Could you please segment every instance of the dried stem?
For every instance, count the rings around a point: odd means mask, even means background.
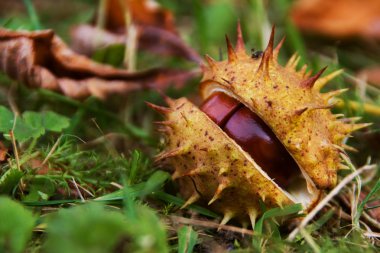
[[[240,233],[244,235],[253,235],[254,231],[237,227],[228,225],[221,225],[218,223],[210,221],[198,220],[186,218],[178,216],[170,216],[170,219],[174,222],[178,223],[204,227],[218,229],[229,231],[237,233]]]
[[[376,167],[372,165],[367,165],[353,172],[347,176],[323,199],[321,201],[302,221],[298,227],[291,232],[287,239],[287,240],[292,241],[294,240],[295,236],[299,233],[301,229],[304,229],[306,225],[310,222],[321,209],[328,204],[328,202],[340,192],[342,188],[352,181],[352,180],[363,172],[368,170],[372,170]]]

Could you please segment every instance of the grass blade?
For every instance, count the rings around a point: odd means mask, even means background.
[[[189,253],[193,252],[193,249],[194,247],[197,243],[198,236],[197,232],[193,230],[191,226],[184,226],[178,230],[178,253]]]
[[[23,0],[25,6],[29,15],[31,22],[33,26],[33,30],[40,30],[41,28],[41,26],[38,15],[31,0]]]
[[[293,204],[295,205],[290,205],[283,208],[274,208],[269,210],[264,213],[258,221],[255,226],[255,232],[261,234],[262,234],[263,228],[263,224],[266,219],[277,217],[288,216],[286,215],[296,214],[301,211],[303,209],[301,204]]]

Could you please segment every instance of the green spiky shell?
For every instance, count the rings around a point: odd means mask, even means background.
[[[350,124],[338,119],[329,110],[332,106],[331,99],[345,90],[321,94],[320,89],[332,76],[317,81],[324,69],[314,76],[309,78],[303,67],[298,73],[295,68],[299,59],[293,57],[288,63],[286,67],[281,66],[277,61],[279,47],[273,51],[273,32],[267,48],[261,58],[255,59],[246,54],[244,47],[240,46],[235,51],[229,43],[228,50],[229,59],[221,62],[216,62],[209,58],[210,67],[205,69],[203,81],[203,96],[209,95],[211,90],[221,89],[238,100],[258,115],[272,130],[296,161],[306,177],[310,177],[309,183],[314,183],[317,188],[324,189],[334,187],[337,181],[337,171],[341,166],[342,141],[353,131],[367,124]],[[333,72],[332,77],[337,74]]]
[[[267,48],[261,58],[253,58],[246,54],[240,28],[238,26],[238,41],[235,51],[227,39],[228,60],[219,62],[207,57],[209,67],[203,67],[204,75],[201,87],[201,95],[206,98],[215,90],[222,91],[237,99],[251,110],[260,116],[272,130],[298,164],[307,183],[309,191],[313,193],[313,197],[309,203],[304,203],[305,210],[313,205],[321,195],[319,189],[331,188],[337,183],[337,171],[341,166],[341,153],[344,147],[342,141],[350,132],[367,125],[349,123],[339,120],[329,111],[331,99],[342,91],[322,94],[318,90],[340,72],[336,72],[318,80],[323,71],[311,78],[305,73],[306,67],[296,72],[297,57],[292,57],[284,68],[277,61],[277,55],[282,43],[273,51],[273,31]],[[167,149],[156,158],[160,160],[166,160],[175,170],[172,178],[179,180],[182,193],[188,200],[185,206],[199,200],[208,203],[212,209],[224,214],[223,224],[234,216],[243,221],[250,217],[252,223],[260,211],[258,204],[261,199],[268,207],[283,206],[296,202],[289,194],[278,186],[253,160],[250,156],[201,111],[187,100],[183,98],[178,100],[167,99],[170,109],[155,107],[166,115],[167,121],[162,122],[167,138]]]

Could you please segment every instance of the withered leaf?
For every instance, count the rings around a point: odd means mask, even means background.
[[[174,34],[165,30],[151,26],[137,26],[138,46],[139,48],[148,50],[154,53],[167,56],[174,55],[174,56],[183,57],[188,60],[198,63],[202,62],[201,56],[191,48],[185,45],[181,39],[181,38]],[[75,51],[85,55],[91,55],[98,49],[117,44],[124,44],[127,39],[127,35],[115,33],[89,25],[78,25],[80,26],[73,27],[71,31],[72,43],[72,47]]]
[[[125,25],[125,16],[126,10],[130,11],[133,23],[137,29],[137,44],[140,49],[148,50],[151,52],[166,56],[169,55],[180,57],[197,63],[201,63],[202,59],[197,52],[185,44],[178,34],[175,28],[173,16],[171,12],[160,7],[154,1],[142,0],[108,0],[106,11],[104,29],[93,25],[80,25],[72,28],[71,32],[72,42],[72,47],[75,51],[86,55],[90,55],[97,49],[114,44],[123,44],[127,41],[127,37]]]
[[[170,11],[160,7],[160,6],[157,2],[150,0],[106,0],[106,13],[105,28],[110,31],[115,32],[119,32],[124,33],[125,21],[125,14],[127,10],[129,11],[135,24],[146,26],[153,26],[174,33],[176,33],[173,14]]]
[[[312,32],[335,38],[360,37],[380,39],[380,0],[368,0],[364,1],[352,0],[299,0],[293,7],[291,14],[293,20],[300,29],[306,32]]]
[[[124,93],[135,90],[151,88],[154,89],[163,89],[171,85],[178,87],[182,86],[187,80],[197,75],[196,71],[191,71],[168,69],[153,69],[131,73],[125,70],[117,69],[107,65],[97,63],[84,56],[75,53],[57,36],[50,30],[37,31],[33,32],[23,31],[13,31],[0,28],[0,71],[4,72],[12,78],[26,84],[31,87],[37,87],[44,88],[56,91],[73,98],[83,98],[91,95],[103,98],[110,94],[119,93]]]
[[[0,140],[0,162],[2,162],[6,160],[8,150],[2,142]]]

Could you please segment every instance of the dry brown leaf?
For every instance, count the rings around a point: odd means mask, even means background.
[[[6,160],[8,150],[0,140],[0,162],[2,162]]]
[[[37,87],[44,88],[60,92],[70,97],[77,98],[83,98],[91,95],[103,98],[110,94],[119,93],[124,93],[135,90],[151,88],[156,89],[163,89],[171,85],[178,87],[182,86],[187,80],[198,74],[194,71],[189,71],[165,69],[152,69],[145,71],[130,73],[125,70],[117,69],[107,65],[97,63],[84,56],[79,55],[70,50],[64,42],[50,30],[30,32],[26,31],[13,31],[0,28],[0,71],[4,72],[12,78],[22,82],[32,87]]]
[[[146,27],[138,26],[137,29],[139,42],[138,43],[139,48],[148,50],[154,53],[162,55],[172,55],[182,57],[188,60],[198,63],[202,61],[201,56],[192,49],[184,44],[180,37],[174,34],[156,27]],[[124,44],[127,39],[127,35],[114,33],[89,25],[78,25],[80,26],[73,27],[71,31],[72,43],[72,47],[75,51],[85,55],[91,55],[98,49],[116,44]]]
[[[185,44],[178,35],[175,28],[173,16],[169,11],[159,7],[153,0],[108,0],[107,3],[106,13],[105,30],[94,25],[80,25],[73,28],[71,32],[72,42],[72,47],[75,51],[86,55],[90,55],[97,49],[114,44],[124,44],[127,40],[125,25],[125,13],[127,8],[131,13],[133,23],[137,28],[137,33],[138,47],[158,54],[178,56],[197,63],[201,63],[202,59],[197,52]]]
[[[299,0],[293,7],[291,14],[293,20],[300,29],[306,32],[316,33],[335,38],[358,37],[362,37],[380,39],[380,0],[367,0],[363,1],[353,0]]]
[[[174,18],[171,12],[168,10],[161,8],[159,4],[152,0],[106,0],[106,13],[105,28],[110,31],[115,32],[119,32],[124,33],[125,21],[125,14],[127,10],[131,13],[132,18],[135,24],[139,25],[148,26],[153,26],[174,33],[176,33],[174,22]]]

